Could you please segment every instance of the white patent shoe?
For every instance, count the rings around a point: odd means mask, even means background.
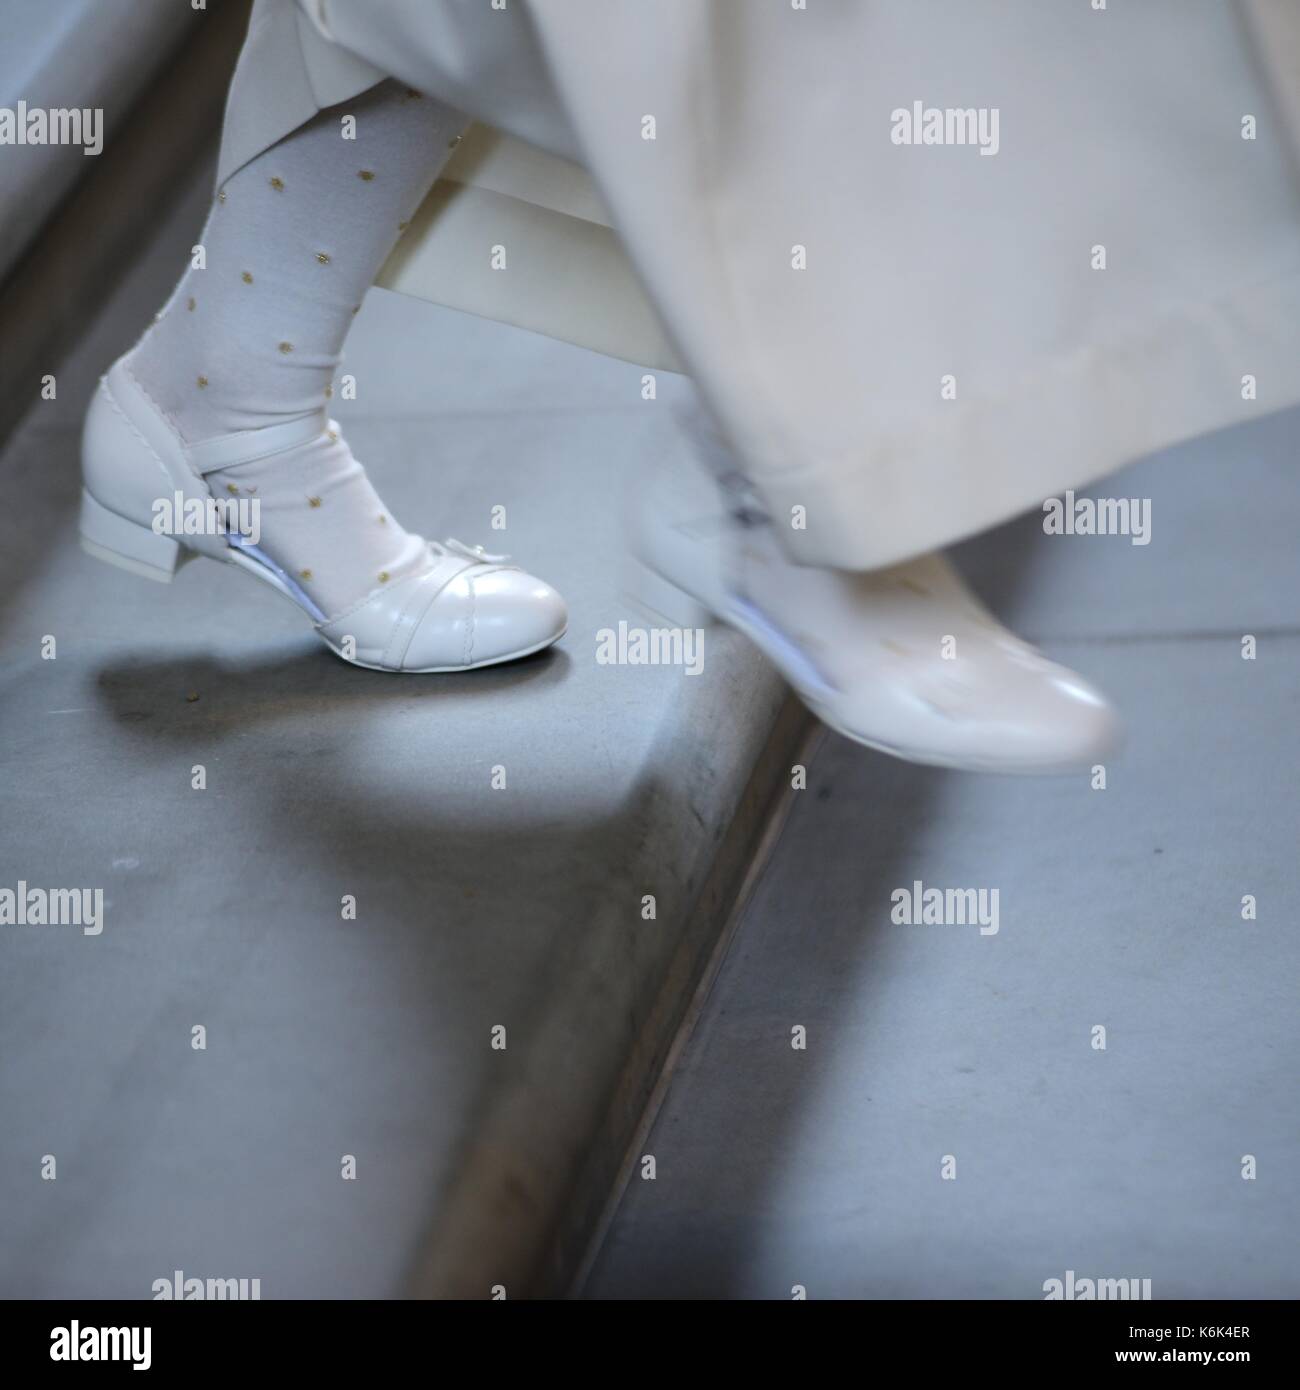
[[[269,457],[311,441],[333,426],[322,411],[285,423],[187,445],[120,359],[101,380],[85,421],[82,444],[83,488],[80,529],[82,547],[91,555],[139,575],[169,583],[178,567],[199,555],[233,564],[297,604],[311,619],[318,634],[335,653],[353,664],[373,669],[416,673],[457,671],[498,664],[542,650],[561,638],[568,622],[564,601],[553,588],[498,556],[456,541],[426,542],[427,552],[410,572],[363,596],[339,614],[325,615],[291,576],[237,531],[212,527],[194,534],[158,533],[153,527],[159,501],[219,514],[204,475],[241,463]]]
[[[773,524],[735,474],[719,482],[706,469],[672,465],[641,492],[629,518],[640,573],[635,581],[643,602],[686,628],[714,618],[744,633],[770,659],[809,707],[830,727],[859,743],[913,762],[967,770],[1013,773],[1063,772],[1090,766],[1116,749],[1120,721],[1108,700],[1074,672],[1054,663],[998,623],[938,553],[884,570],[860,573],[794,564],[781,550]]]

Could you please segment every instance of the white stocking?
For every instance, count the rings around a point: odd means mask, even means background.
[[[312,120],[237,171],[219,192],[202,235],[205,268],[191,268],[130,359],[130,369],[188,443],[282,423],[321,409],[330,398],[346,332],[373,278],[441,169],[467,120],[460,113],[391,80]],[[261,549],[303,588],[322,611],[332,617],[423,559],[423,543],[393,519],[344,441],[333,431],[284,453],[207,475],[213,494],[256,497],[260,501]],[[355,139],[344,138],[346,116],[355,117]]]

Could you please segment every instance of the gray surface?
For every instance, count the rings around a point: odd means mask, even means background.
[[[1300,700],[1300,520],[1294,412],[1142,462],[1097,491],[1153,498],[1154,541],[1143,549],[1118,538],[1047,538],[1032,518],[966,545],[960,558],[1004,616],[1111,691],[1129,719],[1130,741],[1099,792],[1082,777],[1028,782],[916,770],[831,738],[822,747],[644,1148],[658,1160],[655,1181],[633,1177],[587,1289],[590,1296],[789,1296],[798,1283],[813,1297],[1042,1298],[1045,1279],[1150,1277],[1154,1298],[1300,1296],[1300,1129],[1296,817]],[[982,939],[975,927],[892,925],[890,892],[919,878],[928,886],[999,888],[1000,932]],[[1258,661],[1240,660],[1241,633],[1260,636]],[[1259,920],[1241,921],[1240,897],[1257,895]],[[1258,1179],[1241,1180],[1241,1155],[1257,1156]],[[791,1050],[793,1025],[808,1028],[808,1051]],[[940,1180],[943,1155],[957,1157],[956,1181]],[[1107,1051],[1090,1048],[1093,1025],[1107,1027]]]
[[[6,0],[0,7],[0,106],[16,110],[21,100],[30,109],[101,109],[105,142],[116,130],[158,67],[188,37],[199,34],[209,15],[175,0]],[[0,277],[9,270],[63,196],[99,157],[84,154],[81,145],[4,145],[0,159]]]
[[[387,1295],[410,1287],[484,1295],[498,1279],[515,1292],[531,1270],[633,1042],[648,1043],[645,1024],[702,875],[782,697],[776,681],[735,638],[709,637],[705,673],[595,665],[595,630],[636,614],[619,595],[617,502],[626,474],[674,443],[668,400],[642,402],[638,370],[523,334],[373,292],[356,324],[346,368],[359,378],[359,401],[337,403],[354,446],[406,524],[515,553],[570,598],[572,628],[556,652],[516,665],[458,676],[411,678],[356,671],[325,652],[295,609],[228,569],[200,561],[164,588],[87,559],[75,543],[76,429],[94,379],[169,292],[204,212],[206,169],[186,205],[165,226],[59,376],[58,401],[36,405],[0,460],[10,504],[0,518],[0,766],[0,885],[104,887],[105,932],[87,939],[71,928],[0,926],[0,1295],[146,1297],[161,1276],[260,1277],[263,1297]],[[488,509],[507,502],[509,530],[489,531]],[[341,895],[357,896],[359,921],[340,921]],[[641,920],[641,894],[658,895],[658,921]],[[491,1051],[489,1029],[507,1026],[509,1050]],[[358,1181],[340,1179],[341,1155],[357,1156]],[[207,765],[208,790],[190,790],[193,764]],[[207,1051],[190,1050],[192,1025],[207,1027]],[[57,1181],[39,1177],[45,1153],[58,1157]],[[491,790],[490,769],[507,767],[508,791]],[[40,659],[43,635],[57,637],[57,660]]]

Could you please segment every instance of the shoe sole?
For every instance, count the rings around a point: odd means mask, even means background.
[[[422,668],[396,668],[375,666],[346,656],[326,642],[326,647],[341,660],[353,666],[386,674],[398,675],[413,674],[448,674],[483,669],[527,658],[550,647],[567,633],[567,626],[556,635],[525,649],[465,665],[428,667]]]
[[[114,567],[155,582],[169,584],[180,568],[194,559],[207,558],[185,547],[172,537],[156,533],[105,508],[83,488],[79,530],[81,549],[88,555]],[[550,647],[567,633],[567,626],[557,634],[526,648],[463,665],[397,669],[369,664],[347,656],[322,638],[323,645],[342,661],[355,667],[390,674],[446,674],[481,669],[526,658]],[[250,562],[236,565],[238,569],[268,586],[302,613],[301,605],[269,575],[264,576]]]

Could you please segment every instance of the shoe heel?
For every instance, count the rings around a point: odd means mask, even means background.
[[[170,583],[176,571],[194,555],[171,536],[157,534],[151,529],[122,517],[104,507],[83,489],[79,528],[82,549],[93,557],[139,576],[163,583]]]
[[[709,608],[640,560],[630,558],[626,574],[625,589],[631,599],[648,614],[654,617],[666,619],[671,626],[683,629],[706,628],[717,622],[717,618]]]

